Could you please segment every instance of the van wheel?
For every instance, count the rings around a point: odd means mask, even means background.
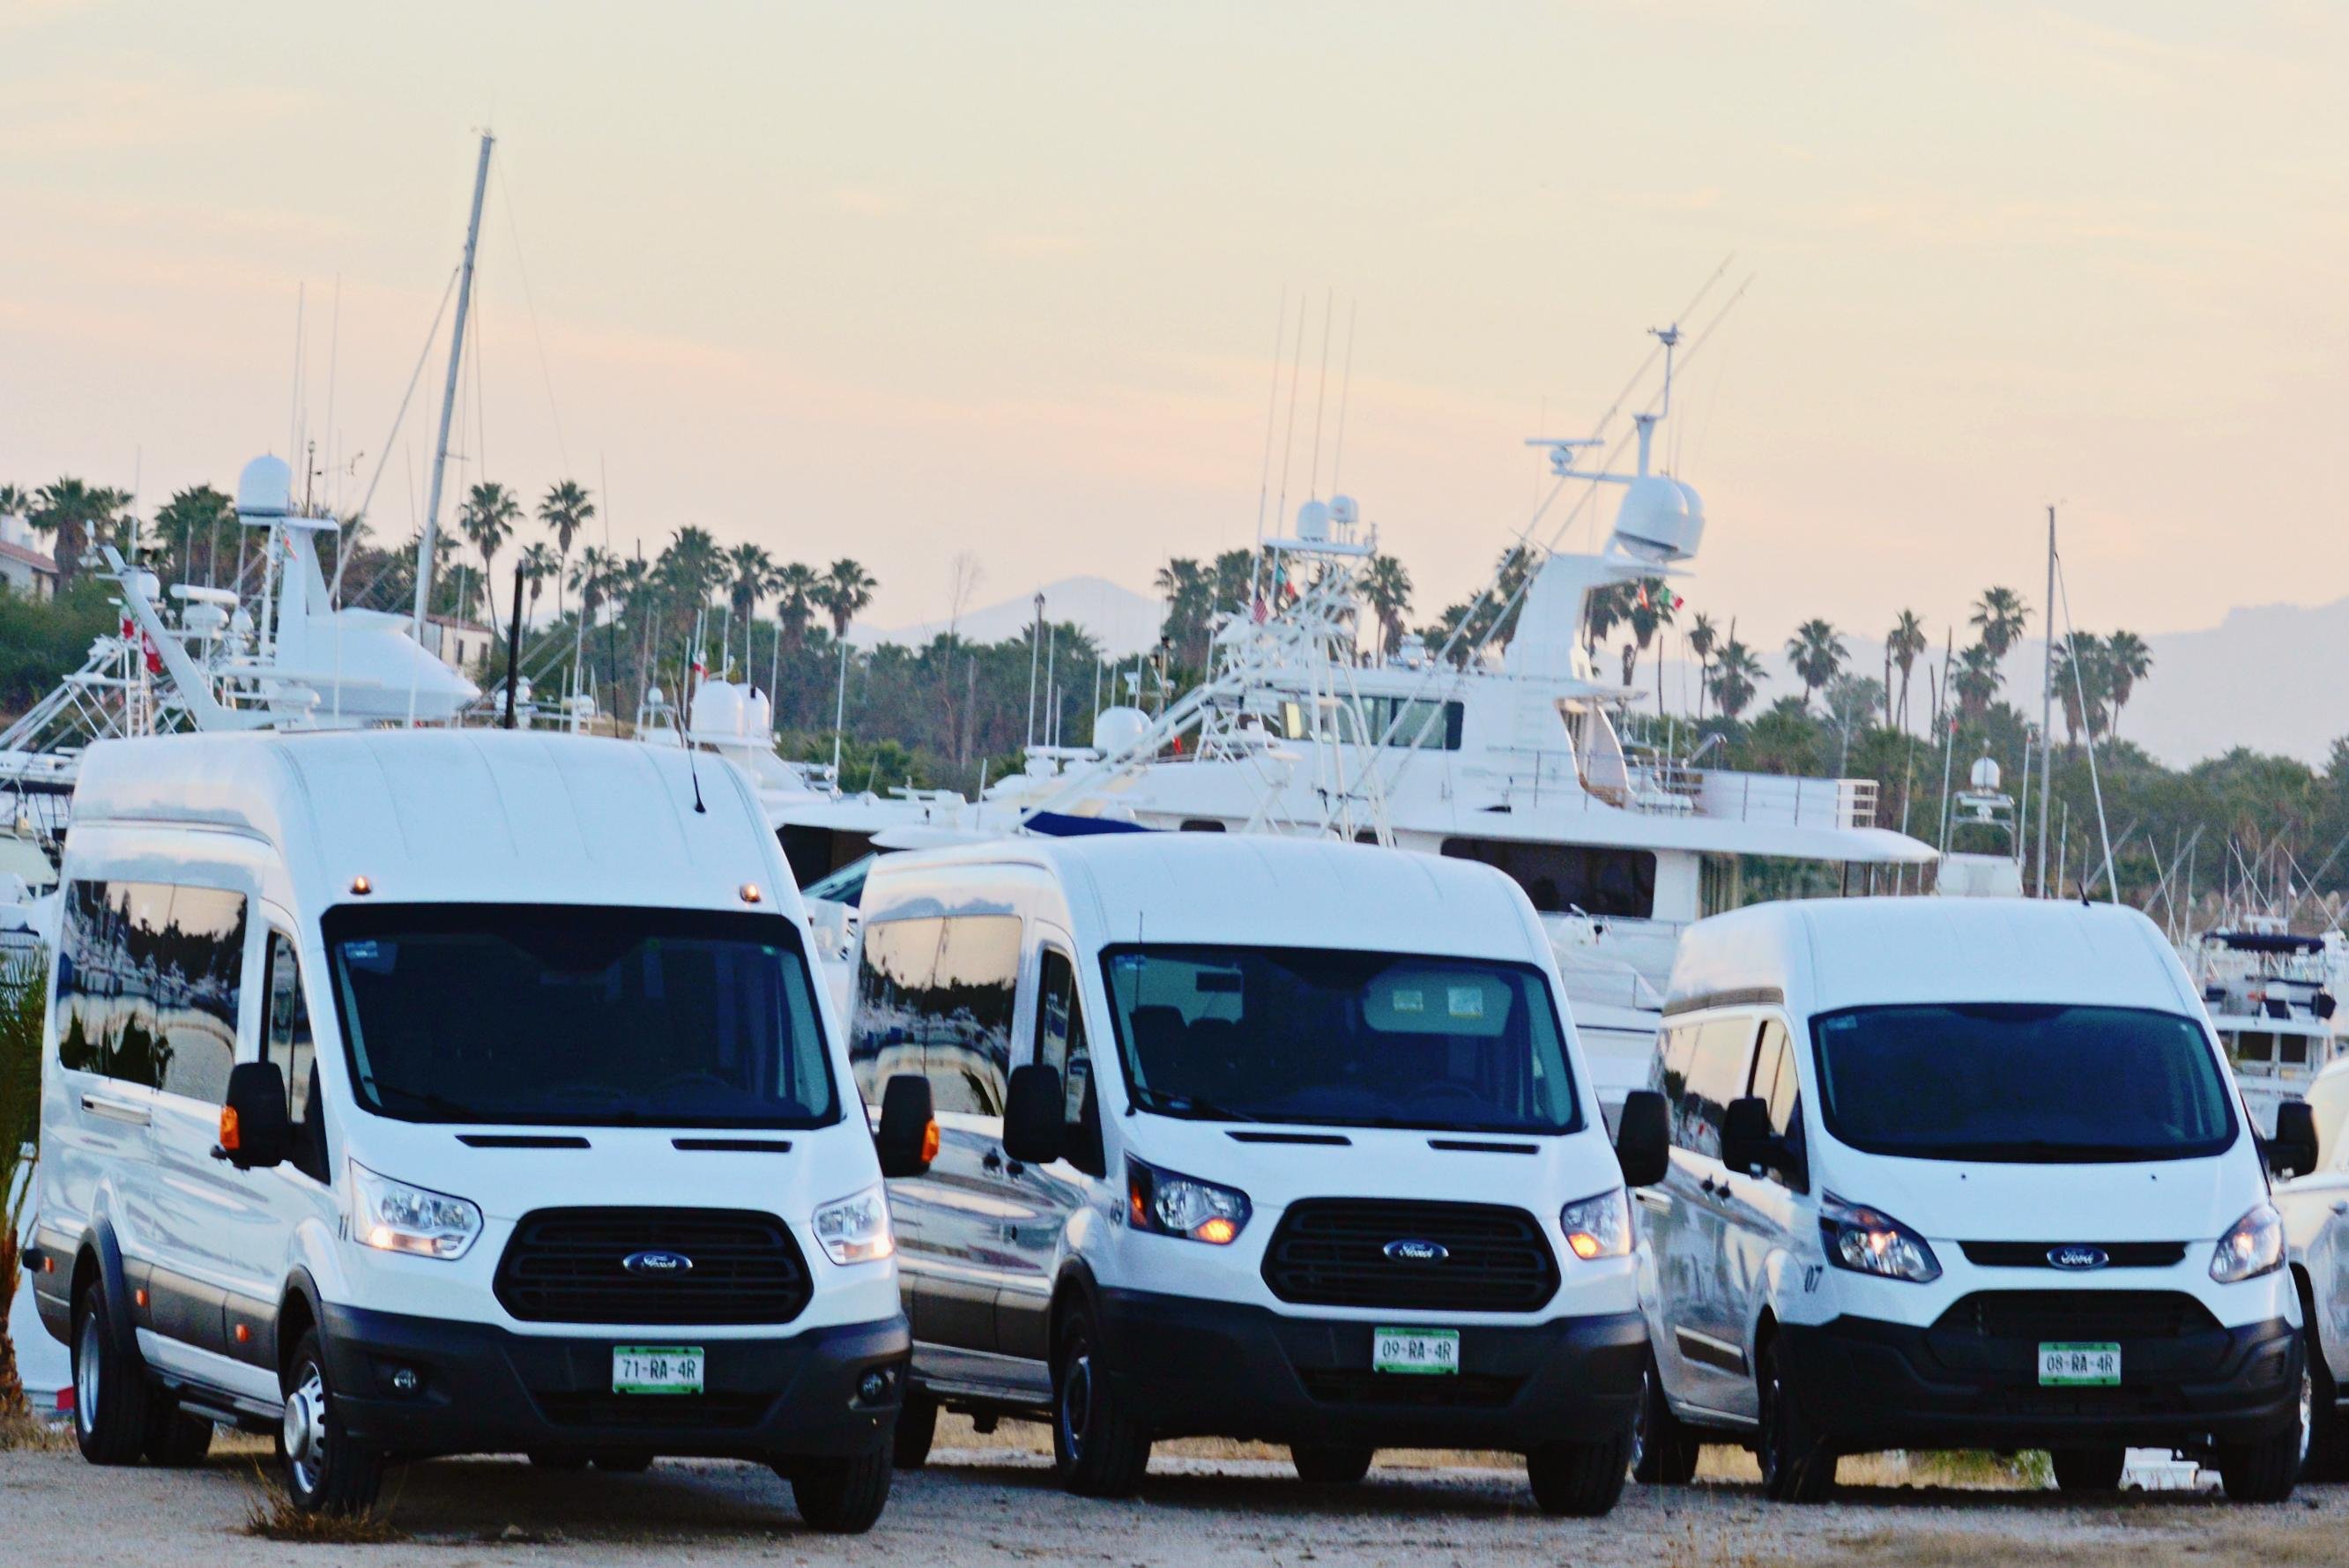
[[[2279,1502],[2290,1498],[2308,1456],[2315,1384],[2311,1371],[2304,1363],[2294,1417],[2290,1429],[2261,1442],[2219,1445],[2216,1460],[2224,1490],[2230,1500],[2239,1502]]]
[[[1065,1488],[1077,1495],[1109,1498],[1129,1496],[1137,1489],[1147,1468],[1152,1444],[1149,1435],[1116,1402],[1101,1361],[1100,1340],[1084,1305],[1071,1307],[1061,1331],[1054,1366],[1053,1429],[1056,1467]]]
[[[889,1453],[885,1449],[860,1456],[799,1459],[792,1462],[787,1471],[798,1511],[809,1527],[823,1532],[855,1534],[869,1531],[882,1514],[889,1494],[892,1471]]]
[[[1765,1496],[1775,1501],[1806,1503],[1825,1501],[1833,1491],[1837,1458],[1803,1412],[1798,1394],[1787,1377],[1782,1342],[1774,1336],[1763,1352],[1758,1383],[1760,1420],[1756,1449]]]
[[[2126,1466],[2127,1449],[2121,1445],[2111,1445],[2085,1448],[2051,1449],[2052,1468],[2058,1491],[2068,1493],[2099,1493],[2118,1491]]]
[[[542,1449],[527,1452],[527,1460],[533,1467],[570,1472],[585,1470],[589,1464],[590,1455],[574,1450],[554,1450]]]
[[[117,1348],[102,1286],[93,1283],[76,1302],[72,1362],[75,1394],[75,1432],[84,1460],[98,1465],[126,1465],[137,1462],[145,1448],[151,1393],[143,1367],[129,1362]]]
[[[901,1406],[893,1439],[893,1460],[895,1470],[918,1470],[925,1466],[934,1442],[939,1408],[935,1398],[909,1388]]]
[[[212,1420],[182,1413],[176,1402],[150,1393],[142,1448],[148,1462],[165,1468],[189,1468],[202,1464],[209,1454],[214,1436],[214,1424]]]
[[[1686,1485],[1695,1474],[1702,1445],[1696,1434],[1678,1419],[1666,1398],[1652,1354],[1643,1370],[1640,1398],[1632,1431],[1630,1474],[1645,1485]]]
[[[2308,1373],[2307,1447],[2301,1479],[2313,1481],[2349,1480],[2349,1424],[2344,1423],[2338,1406],[2339,1390],[2324,1359],[2313,1313],[2308,1315],[2306,1358]]]
[[[1609,1513],[1621,1496],[1628,1476],[1632,1441],[1629,1427],[1613,1437],[1599,1442],[1548,1444],[1529,1453],[1526,1460],[1528,1478],[1536,1502],[1544,1513],[1555,1516],[1599,1517]]]
[[[304,1333],[284,1377],[285,1408],[281,1436],[286,1491],[293,1506],[305,1513],[357,1514],[366,1511],[375,1501],[382,1479],[382,1457],[351,1442],[346,1434],[335,1392],[326,1372],[322,1342],[316,1329]]]
[[[605,1473],[641,1473],[648,1470],[654,1461],[654,1455],[648,1451],[639,1450],[597,1453],[593,1460],[595,1469]]]
[[[1333,1444],[1291,1445],[1290,1449],[1292,1463],[1300,1480],[1312,1485],[1333,1486],[1351,1485],[1362,1480],[1372,1462],[1375,1451],[1369,1446]]]

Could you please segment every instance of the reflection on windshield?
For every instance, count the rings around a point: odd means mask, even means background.
[[[1546,979],[1532,966],[1444,958],[1316,950],[1150,945],[1111,949],[1102,957],[1121,1057],[1133,1101],[1142,1109],[1203,1119],[1556,1134],[1578,1130],[1580,1117],[1556,1008]]]
[[[840,1118],[803,956],[790,922],[771,915],[616,908],[457,904],[343,907],[326,917],[337,1006],[359,1100],[387,1116],[416,1121],[615,1126],[809,1128]]]
[[[2199,1024],[2182,1016],[2131,1009],[2033,1005],[1939,1005],[1869,1007],[1824,1015],[1812,1023],[1826,1128],[1842,1142],[1868,1152],[1949,1160],[2085,1162],[2183,1159],[2218,1154],[2232,1142],[2237,1129],[2225,1085]]]

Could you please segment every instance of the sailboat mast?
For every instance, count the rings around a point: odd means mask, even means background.
[[[414,622],[416,638],[422,643],[433,578],[438,524],[454,411],[485,191],[494,136],[485,130],[481,136],[468,230],[464,247],[440,418],[423,531],[419,544]]]
[[[2056,534],[2055,507],[2047,507],[2048,521],[2046,597],[2043,601],[2044,658],[2043,663],[2043,714],[2041,730],[2041,761],[2042,789],[2040,797],[2036,859],[2037,896],[2044,898],[2048,894],[2047,871],[2049,811],[2052,790],[2052,727],[2054,645],[2053,639],[2053,620],[2055,593],[2055,560]]]

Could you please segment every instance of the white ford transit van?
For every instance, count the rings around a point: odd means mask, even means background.
[[[1682,937],[1650,1091],[1670,1104],[1671,1174],[1637,1198],[1652,1259],[1642,1281],[1656,1374],[1642,1418],[1640,1478],[1686,1480],[1702,1441],[1751,1443],[1773,1498],[1815,1500],[1831,1486],[1837,1454],[1894,1448],[2049,1449],[2065,1491],[2116,1488],[2127,1446],[2173,1449],[2214,1461],[2231,1497],[2278,1500],[2293,1488],[2306,1431],[2301,1314],[2259,1146],[2189,978],[2154,925],[2132,910],[2064,903],[1905,898],[1765,904],[1699,922]]]
[[[1286,1443],[1306,1480],[1342,1484],[1362,1477],[1377,1447],[1456,1446],[1526,1452],[1537,1500],[1551,1512],[1603,1513],[1622,1488],[1644,1350],[1625,1175],[1609,1146],[1541,924],[1516,884],[1483,866],[1364,847],[1275,838],[1133,831],[895,853],[874,864],[865,884],[851,1057],[867,1100],[933,1109],[942,1136],[926,1172],[889,1187],[916,1348],[897,1462],[920,1464],[939,1408],[1049,1419],[1063,1481],[1081,1494],[1122,1495],[1138,1485],[1154,1439],[1215,1434]],[[1651,1176],[1662,1174],[1661,1123],[1655,1126]]]
[[[178,737],[94,746],[79,775],[47,1041],[33,1281],[46,1326],[72,1348],[79,1444],[95,1463],[192,1462],[220,1423],[283,1432],[287,1491],[305,1510],[364,1507],[388,1459],[522,1450],[544,1463],[639,1470],[656,1454],[730,1455],[774,1464],[814,1525],[858,1531],[881,1511],[908,1346],[874,1142],[849,1080],[843,1038],[810,970],[805,917],[747,779],[725,764],[617,741],[479,731]]]

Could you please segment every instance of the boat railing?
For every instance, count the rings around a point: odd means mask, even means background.
[[[1507,766],[1500,770],[1512,794],[1527,791],[1547,799],[1562,782],[1578,784],[1582,801],[1656,815],[1700,816],[1711,820],[1826,829],[1863,829],[1876,826],[1880,789],[1876,779],[1816,778],[1697,768],[1683,760],[1627,757],[1621,784],[1591,779],[1570,752],[1549,748],[1511,748]]]

